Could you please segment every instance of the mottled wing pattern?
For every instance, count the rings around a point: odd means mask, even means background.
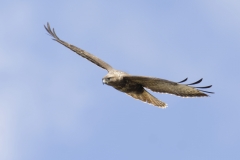
[[[144,89],[143,88],[143,92],[141,93],[129,92],[131,93],[125,93],[133,97],[134,98],[150,104],[151,104],[160,108],[166,108],[167,106],[167,104],[159,100],[152,95]]]
[[[172,94],[183,97],[207,97],[208,95],[202,92],[210,93],[214,93],[213,92],[209,92],[196,89],[197,88],[209,88],[212,86],[200,87],[196,87],[196,88],[186,85],[175,82],[170,81],[158,78],[149,77],[137,76],[124,76],[124,79],[130,81],[140,84],[145,88],[147,88],[153,91],[161,93],[167,93]],[[194,83],[190,84],[191,85],[195,84],[200,83],[202,79]],[[186,81],[186,79],[183,81],[182,82]]]
[[[53,28],[51,31],[51,28],[48,22],[46,27],[44,24],[44,26],[45,28],[50,35],[51,36],[54,38],[52,39],[58,42],[68,48],[75,52],[79,55],[83,57],[84,58],[88,59],[88,60],[102,68],[107,70],[108,72],[114,69],[108,64],[97,57],[79,48],[64,41],[59,38],[58,37],[55,32]]]

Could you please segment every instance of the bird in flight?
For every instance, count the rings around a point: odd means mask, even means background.
[[[203,87],[193,87],[191,86],[200,83],[202,79],[190,84],[180,84],[188,80],[187,78],[179,82],[175,82],[153,77],[137,76],[130,75],[124,72],[115,69],[105,62],[97,57],[81,49],[62,40],[56,35],[55,30],[50,27],[49,22],[45,27],[46,30],[53,39],[54,40],[68,48],[84,58],[85,58],[100,67],[108,71],[108,74],[102,78],[103,85],[104,84],[111,86],[120,91],[125,93],[130,96],[134,98],[155,106],[162,108],[166,108],[167,104],[159,100],[149,93],[146,89],[151,90],[155,92],[172,94],[177,96],[184,97],[208,97],[207,93],[214,93],[207,91],[201,89],[206,89],[212,87],[212,85],[207,86]]]

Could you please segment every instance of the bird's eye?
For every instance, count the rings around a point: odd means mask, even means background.
[[[112,78],[107,78],[107,80],[110,80]]]

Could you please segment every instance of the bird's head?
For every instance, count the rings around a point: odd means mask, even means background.
[[[105,84],[112,86],[113,85],[119,81],[119,77],[114,74],[108,73],[110,74],[108,74],[104,77],[102,79],[102,83]]]
[[[102,80],[103,84],[111,85],[112,84],[116,81],[114,77],[105,76]]]

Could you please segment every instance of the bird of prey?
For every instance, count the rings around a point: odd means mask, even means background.
[[[190,84],[180,84],[187,80],[187,78],[179,82],[174,82],[163,79],[151,77],[140,76],[136,76],[130,75],[126,73],[115,69],[105,62],[97,57],[77,47],[62,40],[56,35],[55,30],[50,27],[49,22],[45,27],[46,30],[53,39],[54,40],[68,48],[84,58],[85,58],[100,67],[108,71],[108,74],[102,78],[103,85],[104,84],[111,86],[120,91],[125,93],[130,96],[134,98],[155,106],[162,108],[166,108],[167,104],[159,100],[149,93],[146,89],[151,90],[155,92],[172,94],[177,96],[184,97],[208,97],[207,93],[214,93],[199,89],[206,89],[211,87],[212,85],[207,86],[203,87],[194,87],[190,86],[200,83],[202,79]]]

